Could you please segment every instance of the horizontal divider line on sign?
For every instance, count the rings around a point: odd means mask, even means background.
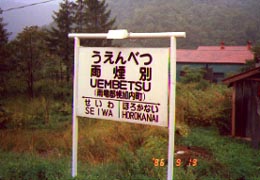
[[[122,100],[120,99],[119,101],[119,99],[105,98],[100,98],[90,97],[82,96],[82,98],[94,99],[99,100],[107,100],[116,101],[129,102],[136,103],[147,104],[160,105],[160,103],[147,102],[137,101]]]

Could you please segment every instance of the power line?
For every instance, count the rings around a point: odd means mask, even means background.
[[[17,7],[10,8],[0,11],[0,13],[1,15],[1,12],[5,12],[15,10],[24,8],[33,6],[41,4],[48,3],[54,1],[58,1],[56,0],[49,0],[41,2],[37,3],[34,3],[30,4]]]

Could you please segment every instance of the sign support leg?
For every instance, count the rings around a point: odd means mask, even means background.
[[[169,131],[168,150],[168,165],[167,176],[167,180],[173,180],[174,160],[174,149],[175,123],[175,106],[176,86],[176,37],[172,36],[171,38],[170,53],[170,90],[169,113],[169,127],[168,125]]]
[[[78,70],[78,64],[79,52],[80,42],[79,38],[75,37],[74,40],[74,68],[73,87],[73,108],[72,127],[72,177],[76,177],[77,175],[77,160],[78,142],[78,118],[76,114],[77,108],[77,88]]]

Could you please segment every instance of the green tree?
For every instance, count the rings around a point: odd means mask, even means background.
[[[3,17],[0,17],[0,46],[2,47],[8,43],[8,36],[11,34],[9,33],[8,33],[5,27],[7,24],[3,22]],[[1,8],[0,11],[1,13]]]
[[[11,65],[9,62],[9,58],[10,54],[7,47],[8,45],[8,36],[12,33],[8,33],[5,27],[7,25],[3,22],[3,18],[1,16],[0,19],[0,85],[1,83],[0,89],[0,93],[4,93],[7,89],[6,88],[6,82],[8,78],[8,71],[10,70],[11,66]],[[1,13],[1,8],[0,10],[0,15]]]
[[[86,18],[85,20],[84,16],[86,8],[84,8],[84,0],[76,0],[76,1],[73,6],[74,12],[74,18],[75,28],[75,32],[82,33],[86,32],[86,28],[84,26]]]
[[[111,10],[108,10],[108,5],[107,5],[105,0],[99,1],[101,0],[77,0],[75,6],[75,16],[76,28],[76,32],[93,33],[104,33],[108,32],[108,30],[116,28],[114,24],[115,24],[116,18],[110,18],[111,14]],[[108,46],[112,44],[112,40],[90,40],[83,43],[88,45],[89,46]]]
[[[42,66],[46,60],[47,55],[46,54],[46,44],[44,39],[45,33],[42,31],[36,26],[32,26],[30,27],[25,27],[23,31],[22,32],[18,34],[17,38],[13,41],[11,42],[12,54],[12,58],[13,64],[15,68],[15,78],[21,82],[26,82],[25,86],[27,90],[29,97],[33,98],[35,94],[34,89],[34,84],[38,77],[39,79]]]
[[[183,71],[183,75],[179,81],[185,84],[191,83],[196,84],[195,88],[197,89],[204,90],[208,88],[210,84],[208,80],[205,79],[206,77],[207,70],[203,68],[192,68],[188,66],[183,66],[182,71]]]
[[[68,38],[68,34],[72,32],[73,32],[73,27],[74,17],[73,8],[74,4],[73,3],[68,1],[69,0],[65,0],[61,3],[60,4],[60,8],[58,12],[54,12],[53,18],[55,25],[48,31],[48,35],[47,39],[49,48],[52,53],[57,55],[61,58],[60,65],[60,79],[62,82],[63,78],[63,65],[67,66],[66,67],[66,77],[67,83],[70,79],[71,74],[72,72],[73,58],[73,40]]]
[[[199,68],[192,68],[188,66],[184,66],[182,69],[183,73],[184,71],[184,76],[181,77],[181,82],[186,83],[199,82],[203,80],[203,78],[205,71],[203,69]]]
[[[241,72],[244,72],[254,68],[258,66],[256,65],[260,65],[260,47],[259,45],[252,48],[252,53],[254,54],[254,58],[250,60],[247,60],[245,66],[241,68]]]
[[[254,58],[255,66],[257,65],[255,64],[260,64],[260,45],[259,45],[257,46],[256,46],[252,48],[252,52],[254,53]]]

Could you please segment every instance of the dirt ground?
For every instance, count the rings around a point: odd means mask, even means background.
[[[176,166],[197,166],[199,163],[200,159],[209,159],[212,157],[212,153],[205,149],[200,147],[192,146],[193,147],[185,146],[176,146],[175,149],[175,156]]]

